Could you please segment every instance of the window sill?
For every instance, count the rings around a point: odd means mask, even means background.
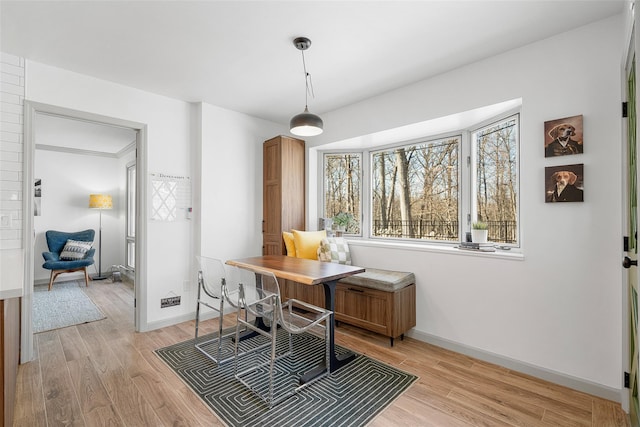
[[[347,238],[349,245],[356,246],[417,251],[438,253],[443,254],[450,254],[456,256],[466,256],[492,258],[521,261],[524,260],[524,255],[520,248],[508,250],[502,250],[498,249],[494,252],[487,252],[459,249],[453,245],[447,244],[425,244],[401,242],[395,242],[378,240],[355,238]]]

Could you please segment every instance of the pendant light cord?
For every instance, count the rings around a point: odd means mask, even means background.
[[[305,89],[306,87],[305,96],[305,108],[308,108],[308,98],[309,94],[312,98],[315,98],[311,76],[309,72],[308,74],[306,67],[306,63],[304,54],[304,50],[301,50],[303,66],[304,71],[305,75]]]

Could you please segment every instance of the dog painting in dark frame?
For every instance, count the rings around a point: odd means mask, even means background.
[[[546,186],[545,198],[547,203],[564,202],[584,202],[583,177],[583,164],[561,166],[551,167],[545,168]]]
[[[583,143],[582,138],[583,134],[582,125],[584,116],[580,115],[551,121],[545,122],[545,157],[553,157],[565,155],[579,154],[583,153]]]

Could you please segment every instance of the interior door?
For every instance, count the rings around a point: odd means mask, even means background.
[[[639,374],[638,369],[639,364],[638,333],[638,284],[637,261],[637,157],[636,130],[636,89],[635,56],[633,49],[627,67],[627,143],[626,158],[627,192],[626,196],[628,248],[622,265],[627,269],[628,295],[629,305],[628,309],[629,351],[629,412],[632,426],[640,426],[640,403],[638,393]]]

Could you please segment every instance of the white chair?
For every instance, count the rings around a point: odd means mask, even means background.
[[[235,335],[235,329],[223,335],[223,324],[225,300],[233,307],[238,308],[239,291],[237,283],[229,283],[226,279],[226,273],[224,265],[220,260],[212,258],[196,256],[199,265],[198,278],[198,289],[195,330],[195,347],[203,354],[217,364],[221,364],[234,358],[234,353],[230,351],[234,346],[229,341],[226,358],[222,356],[223,342],[227,337],[230,341]],[[198,337],[202,304],[218,313],[218,332],[216,336],[199,342]],[[205,300],[205,295],[216,302],[212,303]]]
[[[247,321],[246,317],[242,318],[240,308],[238,312],[235,352],[234,373],[236,378],[265,402],[270,408],[330,373],[329,354],[330,356],[329,338],[331,311],[294,299],[290,299],[282,303],[278,281],[273,273],[257,269],[239,269],[239,303],[251,316],[263,318],[264,324],[271,326],[267,330]],[[294,386],[280,387],[285,381],[277,381],[280,385],[276,393],[275,365],[277,360],[293,354],[293,345],[292,334],[301,334],[312,330],[312,328],[323,330],[325,343],[324,358],[324,373],[302,384],[300,378],[296,378]],[[241,326],[269,339],[266,343],[250,348],[245,348],[243,353],[239,353],[240,333]],[[270,354],[247,367],[239,372],[240,359],[258,351],[270,345]],[[288,351],[276,355],[278,326],[284,329],[288,335]]]

